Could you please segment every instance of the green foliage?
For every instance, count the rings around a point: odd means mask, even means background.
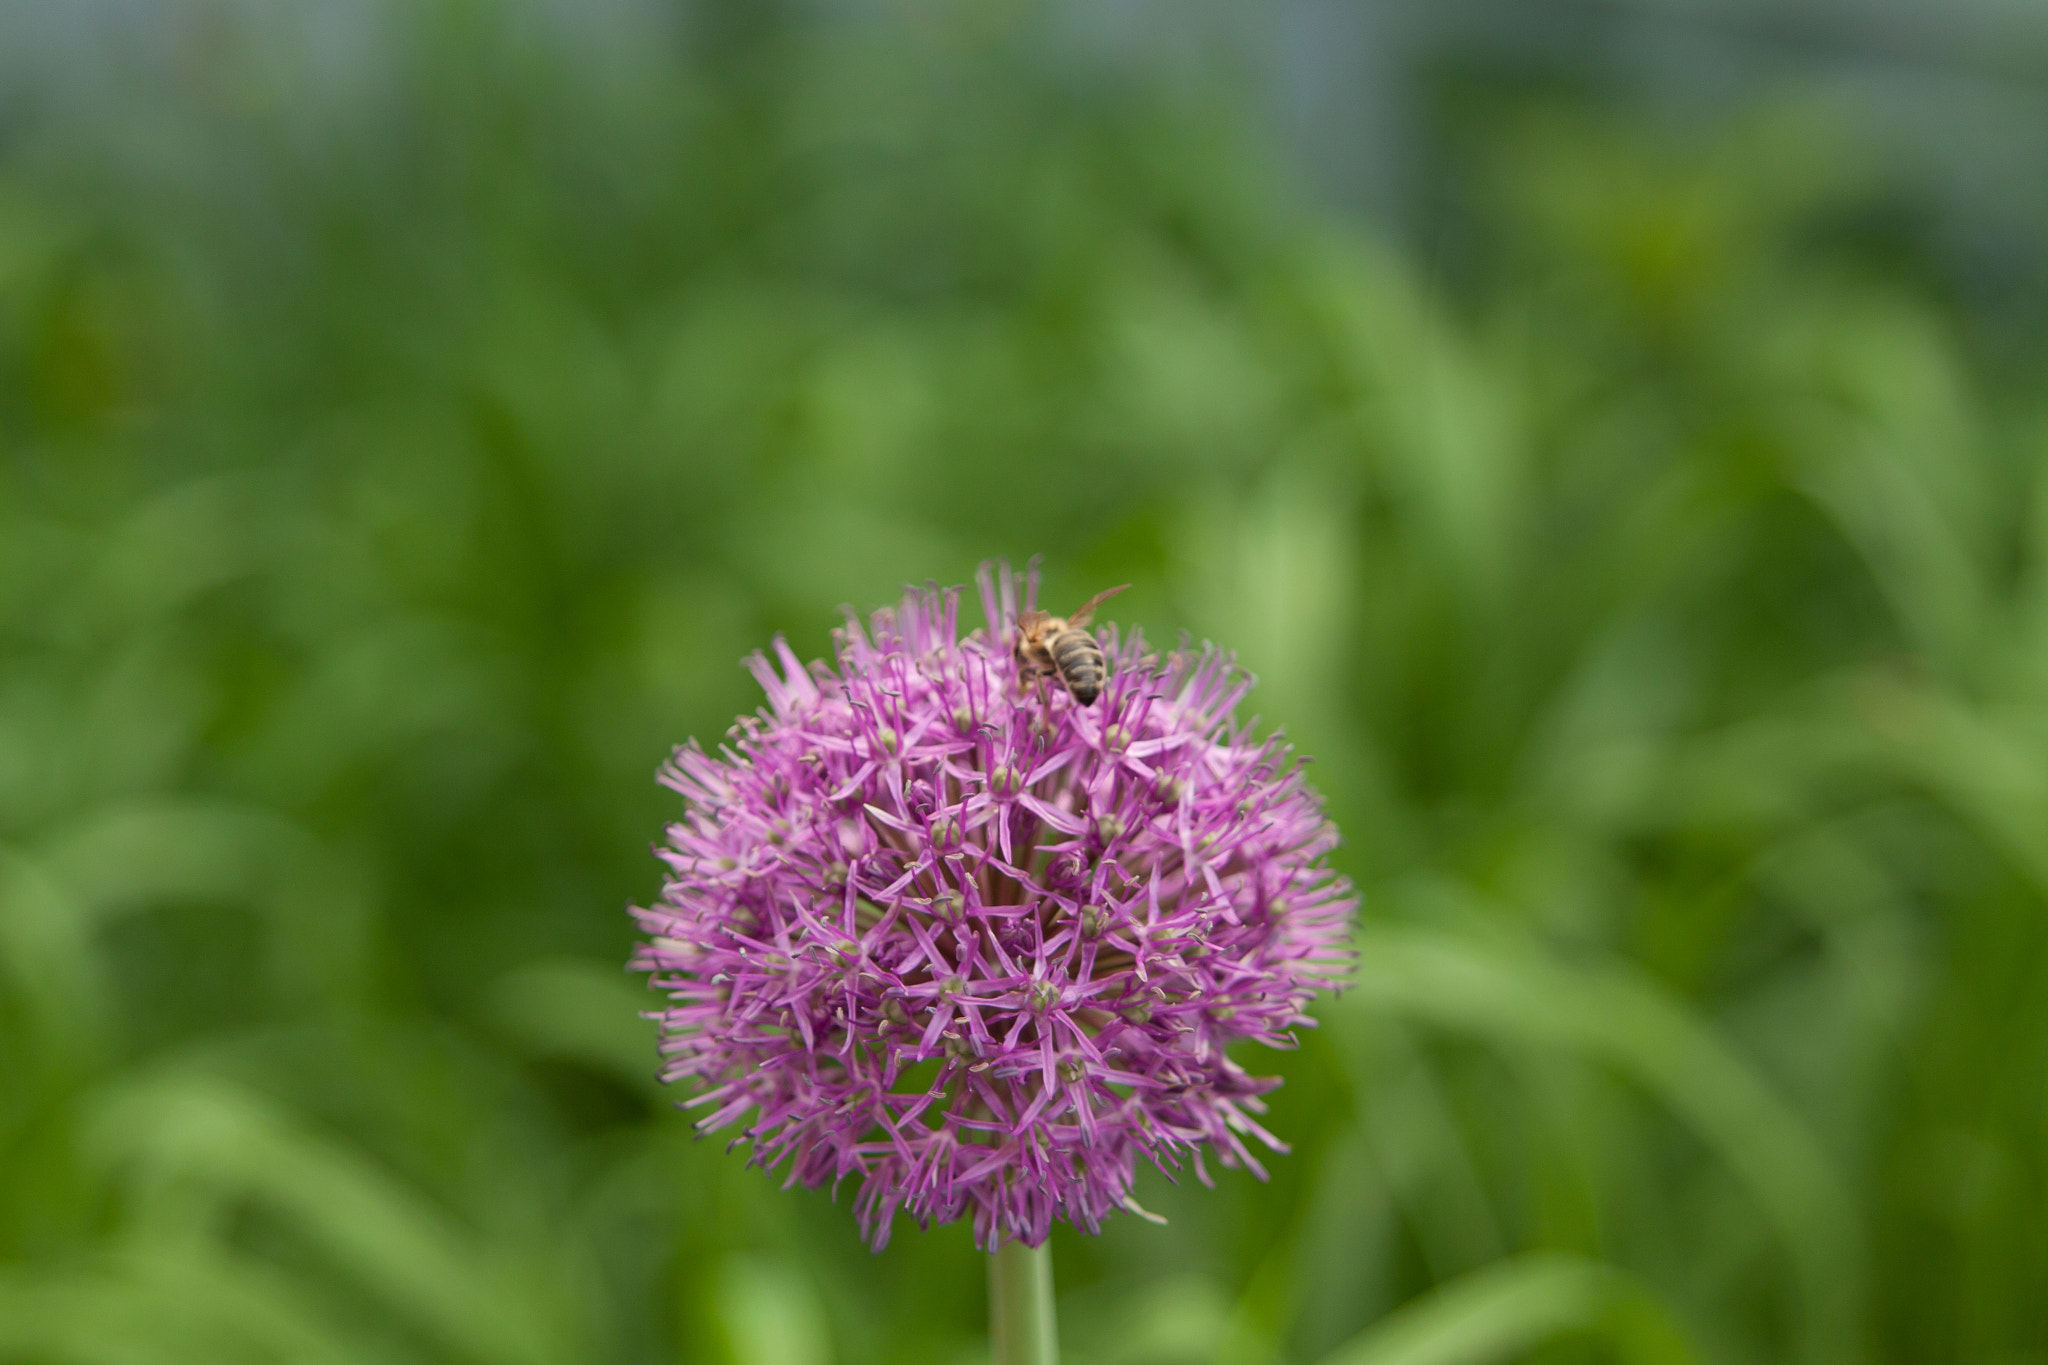
[[[1272,1126],[1298,1144],[1271,1181],[1144,1190],[1173,1223],[1056,1238],[1068,1358],[1081,1363],[2023,1360],[2048,1352],[2042,1072],[2048,1046],[2048,469],[2022,386],[1989,377],[1952,309],[1876,265],[1853,225],[1888,193],[1812,118],[1783,113],[1685,140],[1594,110],[1496,108],[1450,164],[1474,256],[1453,286],[1287,189],[1263,140],[1217,109],[1048,59],[1029,16],[797,22],[741,3],[706,8],[684,49],[612,54],[602,77],[483,7],[444,6],[404,28],[383,83],[324,113],[232,44],[92,126],[24,102],[0,165],[0,1359],[33,1362],[971,1361],[983,1347],[983,1266],[958,1227],[863,1251],[843,1200],[779,1188],[666,1107],[621,906],[657,885],[647,846],[675,806],[650,778],[669,745],[756,704],[737,659],[780,630],[817,655],[839,602],[877,606],[905,580],[962,581],[979,558],[1045,552],[1055,603],[1130,579],[1116,618],[1229,642],[1263,678],[1257,704],[1312,754],[1368,903],[1358,982],[1282,1067]]]

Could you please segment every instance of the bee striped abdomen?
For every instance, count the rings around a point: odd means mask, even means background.
[[[1106,657],[1093,638],[1084,630],[1070,629],[1061,633],[1051,644],[1051,654],[1060,678],[1076,701],[1083,706],[1092,705],[1101,692],[1106,671]]]

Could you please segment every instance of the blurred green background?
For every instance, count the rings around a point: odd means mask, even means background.
[[[982,1265],[957,1226],[865,1251],[843,1196],[781,1189],[668,1107],[623,910],[659,883],[648,847],[677,805],[651,778],[669,746],[758,704],[738,660],[778,631],[817,656],[838,608],[1043,551],[1054,604],[1130,579],[1117,620],[1226,642],[1263,678],[1255,706],[1312,754],[1366,901],[1358,979],[1299,1053],[1243,1059],[1286,1074],[1271,1125],[1296,1144],[1270,1182],[1140,1190],[1172,1223],[1056,1238],[1066,1352],[1075,1365],[2048,1361],[2048,359],[2034,150],[2048,48],[1991,39],[1905,55],[1935,10],[1794,6],[1662,29],[1627,5],[1424,7],[957,4],[420,5],[15,4],[0,15],[0,1352],[6,1362],[958,1363],[984,1359]]]

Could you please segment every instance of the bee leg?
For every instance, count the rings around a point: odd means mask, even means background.
[[[1035,674],[1035,684],[1039,713],[1038,729],[1044,734],[1050,734],[1052,728],[1050,696],[1047,684],[1047,674],[1041,671]]]

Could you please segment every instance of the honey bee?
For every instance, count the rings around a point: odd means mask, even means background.
[[[1105,680],[1108,665],[1102,650],[1086,628],[1095,610],[1111,597],[1131,586],[1127,583],[1098,593],[1067,619],[1034,610],[1020,613],[1016,621],[1019,633],[1014,653],[1023,677],[1056,676],[1079,705],[1090,706],[1097,700]]]

